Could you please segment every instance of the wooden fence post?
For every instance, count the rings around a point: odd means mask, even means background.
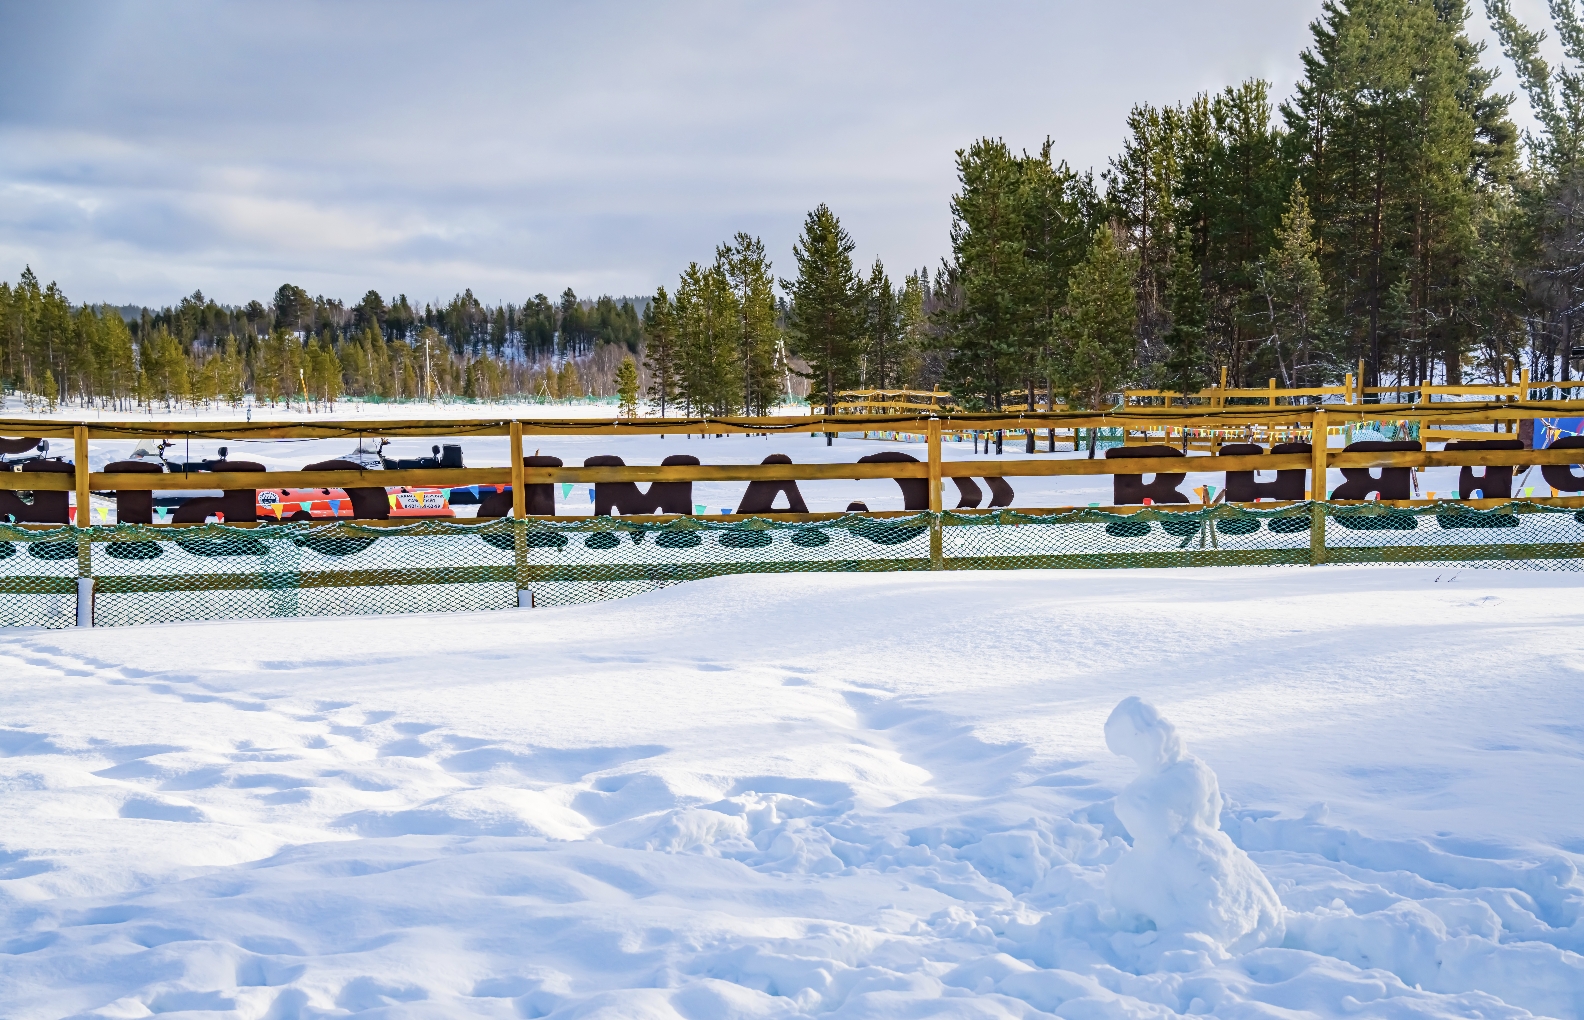
[[[92,525],[92,513],[89,477],[90,473],[88,445],[88,431],[86,425],[78,425],[73,428],[76,508],[76,524],[79,529],[77,540],[78,574],[77,587],[77,626],[93,626],[93,605],[92,546],[87,529]]]
[[[941,491],[942,487],[942,445],[941,422],[937,417],[930,417],[927,427],[929,505],[932,516],[930,535],[931,545],[931,569],[938,570],[943,569],[943,542],[941,516],[943,504]]]
[[[511,468],[512,502],[512,523],[514,538],[514,551],[517,603],[519,607],[532,606],[533,600],[528,584],[526,529],[526,497],[524,479],[522,423],[514,419],[510,424],[509,449]]]
[[[1312,414],[1311,442],[1312,454],[1310,494],[1311,498],[1310,563],[1316,565],[1326,562],[1325,530],[1326,522],[1324,507],[1327,496],[1328,452],[1328,431],[1327,412],[1318,407]]]

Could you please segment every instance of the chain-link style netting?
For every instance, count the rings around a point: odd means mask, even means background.
[[[681,582],[729,573],[959,569],[1098,568],[1335,563],[1401,563],[1577,569],[1584,563],[1584,512],[1518,500],[1485,512],[1452,503],[1403,508],[1378,505],[1297,504],[1267,509],[1225,505],[1178,513],[1146,508],[1129,515],[1088,508],[1038,516],[1007,509],[981,514],[943,513],[880,518],[855,514],[818,522],[674,520],[658,523],[618,518],[560,521],[418,522],[398,527],[292,522],[244,528],[210,525],[176,529],[132,525],[34,530],[0,524],[0,626],[64,627],[76,622],[78,576],[95,579],[94,623],[112,626],[183,620],[481,610],[527,605],[550,606],[621,597]],[[1323,545],[1312,534],[1317,515],[1325,520]]]

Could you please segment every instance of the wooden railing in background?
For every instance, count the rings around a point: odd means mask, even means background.
[[[983,414],[952,412],[869,416],[870,427],[921,436],[928,450],[919,462],[751,464],[594,467],[523,467],[521,453],[523,437],[820,433],[852,426],[848,417],[565,419],[262,423],[234,422],[75,422],[0,418],[0,434],[73,439],[76,470],[73,475],[0,471],[0,489],[75,492],[80,505],[87,505],[90,491],[164,491],[324,487],[513,485],[515,514],[521,517],[523,485],[560,482],[750,481],[1011,476],[1085,476],[1141,473],[1140,460],[1007,457],[944,461],[940,453],[943,436],[958,430],[1124,428],[1147,433],[1182,429],[1275,430],[1311,434],[1351,420],[1391,419],[1478,422],[1499,414],[1505,419],[1584,416],[1584,401],[1466,402],[1408,405],[1357,404],[1310,407],[1126,407],[1103,412],[1068,411]],[[513,465],[448,469],[158,473],[126,474],[88,471],[88,444],[95,440],[159,438],[238,440],[376,437],[459,437],[510,436]],[[1194,457],[1172,463],[1173,470],[1213,472],[1333,467],[1401,467],[1579,464],[1584,458],[1579,451],[1499,451],[1479,450],[1367,453],[1331,451],[1322,442],[1310,454]]]

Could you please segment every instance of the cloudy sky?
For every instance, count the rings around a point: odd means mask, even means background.
[[[790,272],[792,242],[809,207],[828,202],[853,234],[865,264],[879,255],[896,275],[946,255],[955,150],[986,134],[1032,150],[1049,134],[1061,159],[1098,171],[1121,143],[1125,112],[1137,102],[1173,102],[1256,75],[1288,94],[1320,0],[1144,0],[941,3],[434,3],[0,2],[0,275],[14,280],[25,262],[76,300],[167,304],[196,289],[225,303],[267,298],[284,281],[352,302],[370,288],[429,301],[468,287],[489,303],[575,288],[580,294],[649,292],[739,229],[763,236],[779,271]],[[1537,22],[1542,0],[1520,0],[1514,7]]]

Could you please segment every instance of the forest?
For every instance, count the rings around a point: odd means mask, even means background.
[[[825,204],[808,213],[784,275],[777,274],[759,238],[740,232],[650,296],[580,298],[572,291],[489,307],[467,290],[443,306],[368,291],[354,306],[283,284],[269,300],[221,306],[197,291],[174,307],[152,309],[76,303],[26,268],[17,284],[0,283],[0,383],[34,403],[117,407],[283,401],[618,398],[628,411],[702,414],[762,413],[796,398],[829,408],[841,389],[944,388],[964,407],[996,409],[1041,389],[1078,407],[1107,406],[1126,385],[1193,392],[1225,375],[1231,385],[1317,386],[1336,382],[1363,362],[1366,385],[1497,381],[1524,367],[1537,382],[1577,376],[1584,347],[1571,333],[1584,286],[1584,26],[1571,3],[1551,3],[1549,25],[1524,25],[1504,0],[1485,0],[1482,11],[1517,73],[1521,96],[1499,92],[1491,56],[1469,38],[1467,0],[1331,0],[1314,23],[1294,93],[1278,102],[1260,79],[1128,113],[1120,149],[1099,172],[1072,170],[1049,138],[1034,152],[986,137],[957,152],[949,252],[934,270],[909,268],[894,281],[884,264],[854,265],[855,241]],[[1511,114],[1524,101],[1537,127],[1520,135]],[[1555,67],[1542,55],[1552,34],[1563,56]]]

